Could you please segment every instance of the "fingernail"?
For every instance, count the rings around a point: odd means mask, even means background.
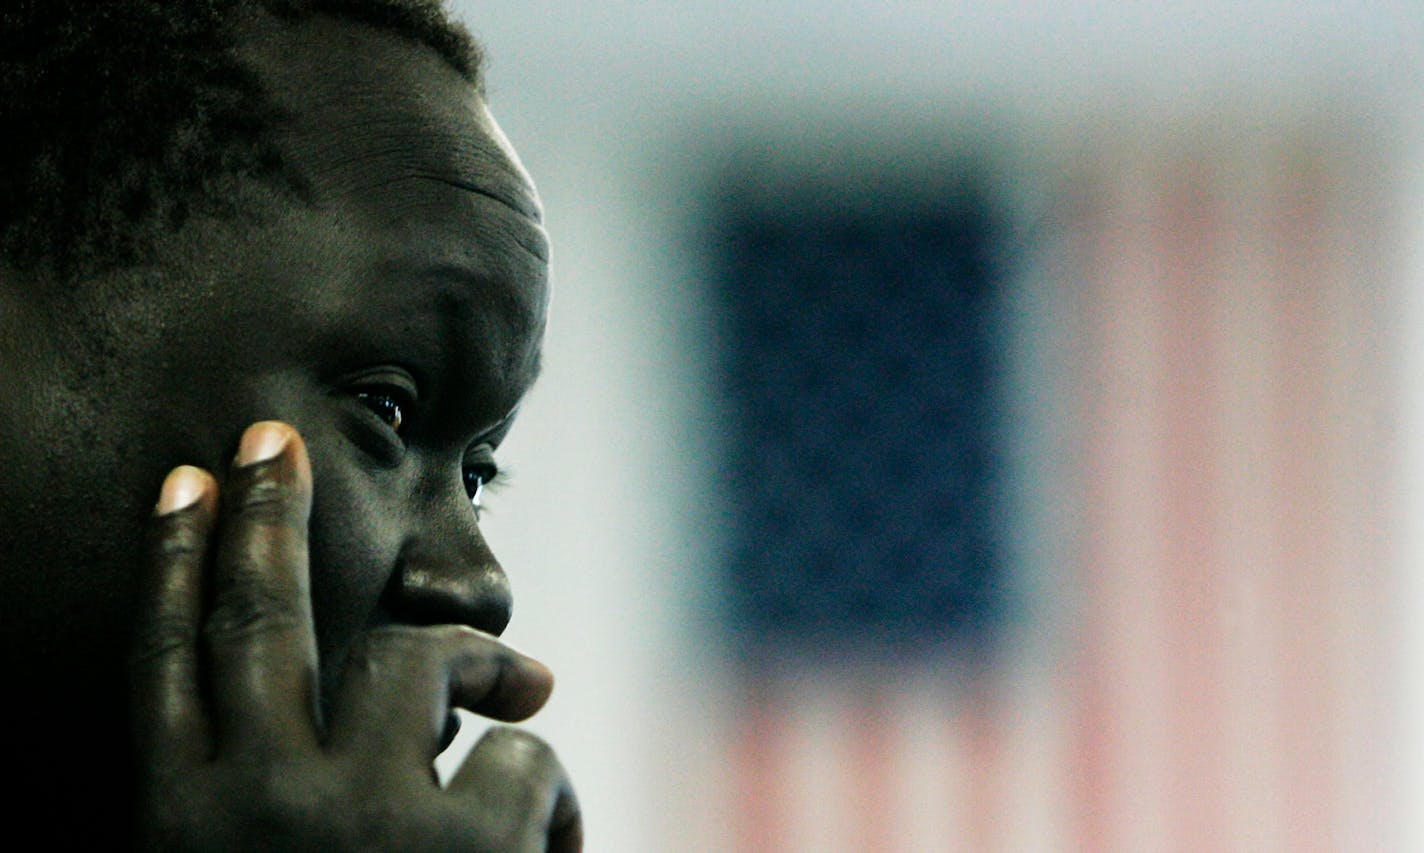
[[[284,424],[272,421],[256,423],[249,427],[242,436],[235,463],[241,467],[271,460],[282,452],[289,440],[292,430]]]
[[[155,514],[164,515],[185,509],[196,503],[204,493],[207,483],[207,479],[201,469],[186,465],[173,469],[165,479],[155,509]]]

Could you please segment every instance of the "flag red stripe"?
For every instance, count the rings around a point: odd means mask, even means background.
[[[895,790],[893,761],[896,732],[891,706],[880,687],[871,686],[854,701],[850,730],[845,733],[851,748],[853,800],[849,805],[853,812],[854,839],[850,849],[876,853],[894,850],[894,829],[891,824],[891,807],[889,798]]]
[[[963,717],[966,730],[970,773],[965,810],[965,849],[990,852],[1003,849],[1001,829],[1004,814],[997,786],[1000,776],[1004,743],[1003,726],[1006,710],[999,702],[992,676],[986,672],[971,686],[969,701]]]
[[[1211,257],[1216,235],[1207,174],[1190,166],[1169,191],[1158,237],[1164,268],[1165,364],[1169,372],[1163,403],[1168,430],[1163,489],[1167,513],[1165,575],[1170,603],[1164,628],[1168,639],[1172,719],[1168,722],[1172,747],[1169,798],[1173,805],[1172,848],[1185,851],[1221,850],[1223,839],[1219,749],[1222,724],[1217,688],[1221,663],[1218,624],[1221,610],[1215,569],[1219,560],[1211,516],[1215,489],[1212,443],[1217,413],[1213,393],[1213,335],[1210,321]]]
[[[784,790],[784,767],[788,762],[786,751],[786,721],[781,697],[777,696],[771,686],[758,679],[752,679],[742,687],[745,698],[740,704],[740,724],[733,750],[732,760],[735,804],[735,849],[749,853],[777,853],[788,849],[789,840],[785,807],[792,792]]]

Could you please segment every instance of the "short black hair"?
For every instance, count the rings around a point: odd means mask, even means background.
[[[279,115],[262,90],[255,73],[236,57],[237,24],[251,15],[265,13],[293,21],[319,13],[368,24],[430,46],[475,87],[480,87],[481,53],[468,31],[451,19],[441,0],[2,0],[0,26],[0,265],[64,282],[144,261],[159,234],[178,228],[197,211],[230,216],[232,182],[255,177],[300,195],[301,179],[286,170],[268,132]]]

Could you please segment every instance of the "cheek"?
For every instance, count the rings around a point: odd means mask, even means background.
[[[364,469],[355,457],[360,452],[348,444],[323,448],[322,442],[309,440],[314,476],[314,497],[311,522],[310,564],[313,608],[325,684],[331,685],[353,641],[365,630],[388,621],[382,602],[398,558],[403,535],[403,514],[394,483],[383,484],[379,473]]]

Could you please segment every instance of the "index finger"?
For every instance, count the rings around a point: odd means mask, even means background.
[[[506,722],[528,718],[545,703],[553,687],[553,675],[544,665],[499,642],[497,638],[467,626],[441,625],[437,626],[388,626],[369,633],[347,660],[340,697],[330,722],[330,750],[358,754],[388,766],[387,772],[405,771],[428,776],[430,761],[439,753],[451,708],[461,708]]]
[[[161,762],[202,760],[208,750],[207,727],[200,703],[198,645],[202,606],[202,571],[217,503],[216,483],[208,472],[188,465],[174,469],[165,479],[148,535],[148,552],[138,579],[134,631],[130,643],[129,670],[134,733],[140,754],[155,756]]]

